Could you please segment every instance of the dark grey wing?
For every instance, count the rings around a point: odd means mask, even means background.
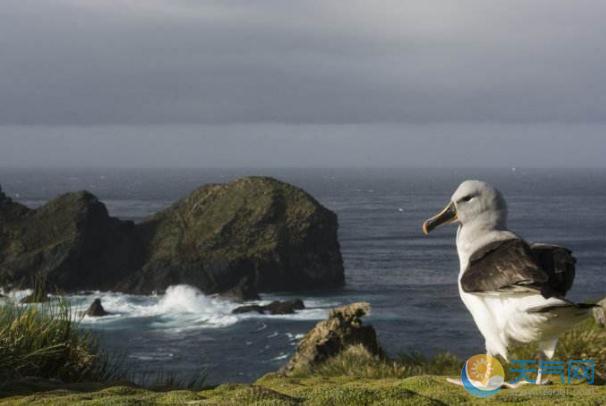
[[[575,276],[575,268],[576,260],[569,249],[560,246],[547,244],[531,244],[531,249],[533,253],[535,260],[543,271],[548,275],[548,283],[543,287],[542,294],[546,297],[564,297],[568,291],[572,286]]]
[[[521,239],[509,239],[488,244],[473,254],[461,279],[461,286],[464,292],[472,293],[510,292],[531,291],[540,292],[549,279],[547,274],[541,270],[529,245]]]

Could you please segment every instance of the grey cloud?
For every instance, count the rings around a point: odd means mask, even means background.
[[[243,125],[145,126],[46,127],[40,126],[0,127],[0,166],[42,167],[328,167],[604,167],[604,152],[606,148],[606,125],[516,124],[463,124],[451,123],[424,125],[397,124],[322,125],[248,124]]]
[[[604,122],[606,115],[606,52],[604,48],[606,3],[599,1],[572,1],[558,0],[490,2],[482,1],[291,1],[97,0],[4,0],[0,14],[0,125],[116,125],[273,123],[304,124],[483,122],[520,123],[565,122]]]

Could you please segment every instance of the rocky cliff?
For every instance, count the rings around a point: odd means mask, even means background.
[[[137,224],[110,217],[104,204],[88,192],[71,193],[61,196],[34,210],[12,201],[0,191],[0,286],[7,288],[29,288],[35,276],[43,273],[50,288],[65,291],[96,289],[141,293],[164,290],[167,286],[182,283],[193,285],[208,293],[224,292],[235,288],[264,291],[291,291],[342,286],[344,282],[343,266],[337,236],[337,219],[335,214],[321,205],[303,190],[271,178],[247,177],[225,184],[203,186],[170,207]]]
[[[136,270],[141,258],[134,224],[110,217],[104,204],[98,201],[96,197],[86,192],[77,192],[59,196],[36,210],[29,209],[4,197],[3,201],[0,205],[0,284],[5,288],[21,288],[32,287],[36,275],[43,274],[49,287],[67,291],[79,289],[111,289],[115,281],[127,274]]]

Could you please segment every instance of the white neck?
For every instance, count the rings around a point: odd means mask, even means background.
[[[471,255],[479,249],[486,245],[495,241],[499,241],[518,237],[506,228],[506,216],[504,212],[492,212],[478,217],[471,221],[460,225],[458,229],[456,242],[460,265],[460,274],[466,269]]]

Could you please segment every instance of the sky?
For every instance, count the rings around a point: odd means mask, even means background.
[[[511,0],[369,1],[301,0],[3,0],[0,10],[0,166],[238,167],[261,166],[445,166],[606,167],[606,23],[606,2],[599,0]]]

